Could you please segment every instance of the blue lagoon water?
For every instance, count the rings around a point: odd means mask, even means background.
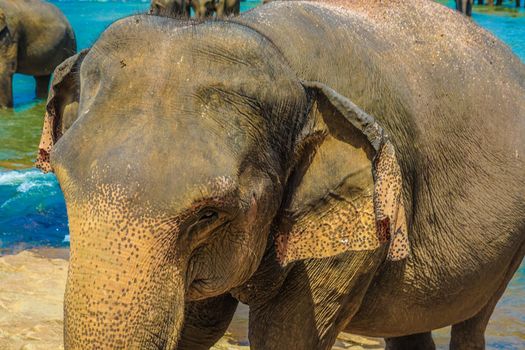
[[[66,210],[62,194],[54,176],[50,174],[45,175],[32,167],[32,162],[35,157],[42,124],[44,109],[43,101],[34,100],[34,83],[32,77],[16,75],[14,85],[15,111],[0,111],[0,253],[10,253],[29,248],[42,246],[61,247],[68,247],[68,230]],[[97,0],[53,0],[52,2],[60,8],[68,18],[75,30],[79,49],[90,47],[101,32],[117,19],[130,15],[145,12],[149,6],[149,0],[121,1]],[[488,347],[492,349],[525,349],[525,267],[521,267],[499,304],[488,330]],[[525,61],[525,9],[516,10],[509,8],[502,11],[490,11],[475,9],[473,20],[490,31],[510,46],[519,57]],[[260,2],[242,2],[242,11],[255,6]],[[440,341],[438,332],[438,344],[444,344],[444,340]],[[452,2],[444,2],[452,8]]]

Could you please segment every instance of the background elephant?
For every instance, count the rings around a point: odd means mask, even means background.
[[[249,338],[253,349],[329,349],[340,330],[385,337],[388,349],[433,349],[431,330],[452,324],[451,349],[483,349],[485,328],[495,305],[525,254],[525,179],[523,155],[525,151],[525,68],[506,46],[462,16],[434,2],[423,1],[360,2],[272,2],[229,20],[193,24],[154,16],[136,16],[120,20],[104,32],[92,49],[67,60],[57,69],[47,107],[38,166],[55,172],[65,196],[71,234],[71,256],[65,300],[65,349],[107,348],[206,349],[223,334],[240,299],[250,306]]]
[[[13,103],[12,84],[13,73],[20,73],[34,76],[36,83],[36,96],[44,99],[47,95],[50,76],[54,69],[65,59],[75,54],[76,50],[76,42],[74,33],[67,20],[57,7],[47,2],[39,0],[0,0],[0,107],[12,107]]]
[[[456,5],[456,9],[460,12],[461,12],[467,16],[471,16],[472,14],[472,12],[473,0],[455,0]]]
[[[174,17],[190,17],[191,1],[189,0],[152,0],[151,3],[149,13],[156,15],[168,15]]]
[[[240,0],[191,0],[191,3],[197,18],[202,18],[211,17],[215,13],[217,17],[221,18],[225,16],[238,15],[240,11]]]
[[[201,19],[211,17],[215,13],[216,9],[216,0],[191,0],[191,7],[193,8],[195,15],[196,18],[200,18]]]
[[[218,0],[215,4],[215,9],[217,16],[217,17],[221,18],[225,16],[238,15],[240,11],[240,0]]]

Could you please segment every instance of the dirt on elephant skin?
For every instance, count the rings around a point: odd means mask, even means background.
[[[68,250],[39,250],[35,251],[24,251],[15,255],[0,256],[0,350],[48,350],[63,349],[62,339],[63,327],[63,298],[68,266]],[[228,332],[212,349],[218,350],[239,349],[249,349],[246,338],[247,307],[243,305],[239,309]],[[367,338],[341,333],[334,349],[383,349],[382,341],[375,339]]]

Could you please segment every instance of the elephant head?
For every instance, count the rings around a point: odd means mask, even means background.
[[[190,0],[152,0],[151,3],[149,13],[155,15],[165,15],[174,17],[181,16],[190,17]]]
[[[13,103],[12,92],[12,77],[16,70],[17,66],[17,44],[16,39],[9,27],[5,13],[0,8],[0,106],[12,107]]]
[[[330,256],[345,250],[375,249],[390,236],[397,236],[399,248],[405,243],[399,173],[394,148],[379,123],[326,85],[300,81],[273,44],[257,33],[241,25],[225,22],[185,26],[161,17],[135,16],[114,23],[89,50],[68,60],[58,68],[48,104],[38,166],[55,172],[65,196],[71,233],[71,257],[65,299],[65,345],[67,349],[106,348],[176,349],[183,322],[185,302],[218,296],[249,280],[275,239],[282,264],[304,258]],[[333,231],[315,220],[314,210],[331,216],[339,206],[346,208],[339,228],[332,216]],[[333,171],[322,169],[338,157],[330,154],[340,146],[345,152]],[[400,258],[405,253],[395,245],[390,258]],[[322,189],[333,184],[338,186],[333,197]],[[313,237],[321,240],[318,246],[308,241]],[[206,69],[192,70],[196,63]],[[317,223],[324,229],[315,232]]]

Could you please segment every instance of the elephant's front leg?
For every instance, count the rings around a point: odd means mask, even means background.
[[[13,76],[10,74],[4,76],[0,75],[0,108],[9,108],[13,107],[12,81]]]
[[[239,302],[229,294],[226,294],[221,296],[200,301],[192,302],[187,303],[185,307],[185,318],[183,327],[178,345],[178,349],[183,350],[193,350],[208,349],[220,339],[224,334],[231,321]]]
[[[42,99],[43,99],[47,98],[50,79],[50,75],[45,75],[47,76],[36,76],[34,77],[36,84],[36,97]]]
[[[306,260],[296,263],[288,275],[277,296],[268,302],[254,305],[250,305],[250,317],[249,338],[252,349],[277,350],[285,349],[292,350],[331,349],[338,334],[357,311],[372,279],[379,265],[383,261],[385,254],[384,248],[373,251],[347,253],[331,258]]]

